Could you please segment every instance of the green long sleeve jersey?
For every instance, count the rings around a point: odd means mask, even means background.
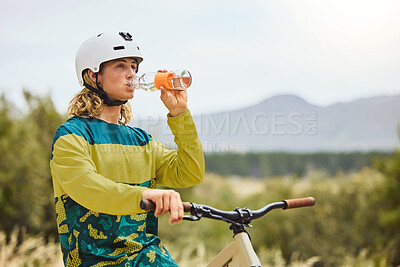
[[[170,257],[157,236],[157,220],[152,212],[145,212],[139,208],[142,192],[148,188],[154,188],[158,185],[174,188],[181,188],[196,185],[202,181],[205,167],[203,151],[189,109],[177,117],[168,117],[168,123],[175,138],[176,150],[167,149],[142,129],[133,127],[113,124],[94,118],[72,117],[59,127],[54,137],[50,162],[54,191],[58,228],[65,266],[103,266],[107,264],[117,265],[135,264],[135,260],[141,262],[145,259],[150,262],[169,264]]]

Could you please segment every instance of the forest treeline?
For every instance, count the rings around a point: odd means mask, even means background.
[[[207,172],[204,183],[196,187],[179,190],[184,200],[205,204],[228,210],[240,206],[259,208],[267,203],[283,199],[310,196],[316,197],[317,203],[315,207],[297,211],[275,212],[265,219],[254,222],[254,229],[249,229],[255,247],[266,266],[298,266],[293,263],[313,258],[316,266],[400,266],[400,151],[389,153],[323,153],[307,154],[271,153],[227,154],[206,154]],[[18,229],[26,235],[39,235],[49,241],[57,239],[57,234],[53,192],[49,164],[53,136],[58,126],[67,119],[66,114],[59,114],[49,96],[37,96],[25,91],[26,107],[18,108],[0,95],[0,238],[3,234],[9,236]],[[168,226],[166,217],[162,216],[160,223],[160,234],[172,253],[183,266],[203,266],[189,261],[203,258],[207,260],[231,240],[232,236],[226,223],[203,221],[196,223],[183,221],[180,225]],[[278,258],[288,264],[277,265]],[[28,262],[24,266],[53,266],[49,265],[32,265]],[[235,185],[236,180],[242,181],[239,186]],[[248,177],[260,177],[258,179],[248,179]],[[248,186],[256,182],[255,188]],[[0,241],[0,254],[3,247]],[[237,175],[247,177],[238,179]],[[35,260],[33,256],[26,257]]]
[[[15,227],[22,227],[26,231],[33,234],[42,233],[46,238],[58,235],[55,223],[54,201],[49,163],[53,136],[57,128],[66,118],[57,111],[50,97],[34,96],[29,91],[24,91],[26,106],[20,109],[7,100],[4,95],[0,96],[0,230],[5,232],[8,237]]]
[[[205,153],[206,165],[206,171],[222,175],[252,177],[258,178],[280,176],[303,176],[310,172],[317,170],[326,172],[332,176],[339,172],[349,173],[361,170],[364,167],[372,167],[377,160],[381,160],[392,156],[394,152],[371,151],[373,152],[321,152],[301,154],[299,153],[277,152],[237,153]]]

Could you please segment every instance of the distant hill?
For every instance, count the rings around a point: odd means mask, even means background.
[[[400,122],[400,95],[394,96],[385,96],[362,99],[345,103],[339,103],[325,107],[313,105],[301,98],[293,95],[279,95],[265,100],[255,105],[242,109],[211,114],[193,115],[205,151],[224,152],[273,151],[304,152],[329,151],[331,152],[350,151],[392,150],[400,145],[397,133],[397,128]],[[134,124],[147,130],[158,140],[169,145],[173,145],[173,137],[170,133],[164,120],[140,121]]]

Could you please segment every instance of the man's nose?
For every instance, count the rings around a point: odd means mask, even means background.
[[[135,77],[136,75],[136,71],[134,69],[130,68],[128,72],[128,75],[127,75],[129,79],[131,79]]]

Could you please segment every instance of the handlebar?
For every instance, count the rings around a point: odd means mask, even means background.
[[[151,210],[155,210],[156,206],[154,202],[150,200],[141,200],[140,204],[140,208],[143,210],[149,211]],[[187,202],[182,202],[184,208],[184,212],[190,212],[191,207],[191,203]]]
[[[306,197],[308,198],[291,199],[287,200],[283,200],[287,205],[285,209],[289,209],[302,207],[313,206],[315,205],[315,199],[312,197]]]
[[[231,223],[248,225],[252,220],[257,219],[263,216],[269,212],[274,209],[288,209],[312,206],[315,205],[315,199],[312,197],[306,197],[308,198],[303,198],[284,200],[280,202],[271,203],[258,210],[253,211],[247,208],[237,208],[233,211],[223,211],[210,206],[187,202],[183,202],[184,212],[190,212],[192,216],[184,216],[183,220],[188,220],[195,221],[199,220],[203,217],[212,219],[225,221]],[[140,203],[140,208],[144,210],[155,210],[155,205],[152,201],[148,200],[142,200]]]

